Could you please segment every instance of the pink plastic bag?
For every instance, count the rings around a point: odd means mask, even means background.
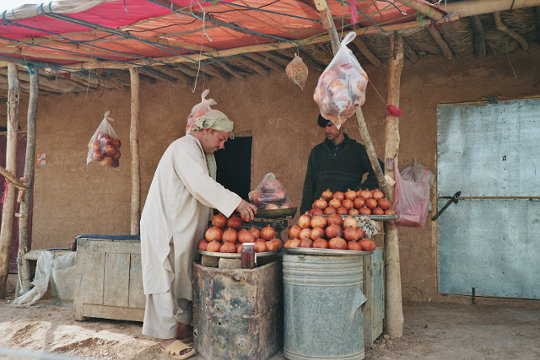
[[[399,217],[394,223],[397,225],[413,227],[422,227],[425,223],[428,211],[430,192],[430,170],[425,168],[422,177],[416,180],[414,178],[414,170],[413,166],[407,167],[401,174],[398,168],[397,161],[394,161],[394,172],[396,183],[394,194],[394,202],[393,207]]]

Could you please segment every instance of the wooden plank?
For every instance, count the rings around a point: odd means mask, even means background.
[[[76,267],[77,271],[76,286],[76,290],[74,297],[75,305],[92,304],[102,304],[103,302],[104,285],[105,253],[83,252],[78,251],[77,256],[77,263]]]
[[[136,254],[140,254],[140,241],[136,240],[117,240],[115,241],[103,239],[81,238],[78,241],[79,250],[84,250],[85,252],[112,253],[124,254],[125,253]]]
[[[123,307],[128,307],[129,276],[130,274],[130,254],[123,254],[105,253],[105,274],[103,296],[103,305]],[[93,302],[93,304],[100,304],[96,302]]]
[[[83,316],[86,317],[100,318],[120,320],[137,321],[142,322],[144,318],[144,309],[140,309],[119,307],[108,306],[102,305],[88,304],[84,304],[82,312]]]
[[[136,308],[145,309],[145,297],[143,289],[142,276],[141,255],[137,254],[131,254],[131,259],[129,275],[129,285],[128,308]]]

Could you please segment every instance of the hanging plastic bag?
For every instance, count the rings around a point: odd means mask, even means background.
[[[321,114],[325,119],[329,120],[339,129],[341,125],[350,117],[354,114],[358,106],[362,106],[365,102],[365,95],[368,79],[367,73],[363,69],[352,52],[347,46],[356,36],[355,32],[350,32],[344,38],[337,53],[319,78],[314,94],[314,100],[318,104]]]
[[[421,177],[416,179],[414,177],[415,170],[413,166],[408,167],[400,173],[397,165],[397,161],[394,161],[394,174],[396,183],[394,193],[394,203],[393,207],[398,217],[394,224],[412,227],[422,227],[425,223],[428,211],[430,192],[430,181],[431,171],[425,167]]]
[[[186,134],[190,133],[196,121],[210,110],[212,105],[216,105],[218,103],[213,99],[206,99],[206,97],[209,93],[209,89],[205,89],[201,95],[201,102],[197,104],[193,107],[189,116],[188,117],[186,127]]]
[[[308,76],[308,69],[302,60],[302,58],[296,54],[294,58],[286,67],[286,73],[290,80],[291,80],[303,90]]]
[[[292,208],[293,206],[288,196],[287,190],[279,180],[278,181],[273,173],[267,173],[263,178],[260,184],[256,188],[248,194],[249,200],[261,209],[269,209]]]
[[[120,149],[121,143],[117,134],[111,125],[110,122],[115,120],[109,117],[110,111],[105,112],[105,113],[102,121],[94,133],[88,145],[87,164],[93,161],[97,162],[102,166],[115,168],[119,166],[119,159],[121,155]]]

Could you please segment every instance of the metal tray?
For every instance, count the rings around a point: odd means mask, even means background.
[[[296,214],[297,210],[297,206],[292,208],[268,209],[259,209],[257,210],[257,214],[254,216],[257,218],[277,218],[292,217]]]
[[[304,255],[314,255],[335,256],[369,256],[374,251],[367,251],[345,250],[330,249],[308,248],[303,248],[300,247],[296,248],[288,248],[284,249],[286,253]]]
[[[237,258],[241,258],[241,254],[237,253],[231,253],[213,252],[198,250],[201,255],[209,256],[212,257],[227,258],[232,259]],[[258,253],[254,253],[256,258],[261,257],[265,257],[279,254],[282,250],[277,250],[275,251]]]
[[[377,221],[382,221],[395,220],[399,219],[397,214],[391,215],[362,215],[348,214],[346,215],[339,215],[344,219],[349,216],[350,216],[358,220],[358,218],[362,217],[366,217],[372,220]],[[321,215],[326,218],[331,215]]]

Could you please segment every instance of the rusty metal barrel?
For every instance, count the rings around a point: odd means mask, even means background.
[[[363,293],[363,256],[329,256],[286,254],[283,257],[284,324],[284,345],[283,354],[287,359],[296,360],[321,359],[365,359],[362,306],[367,300]]]

